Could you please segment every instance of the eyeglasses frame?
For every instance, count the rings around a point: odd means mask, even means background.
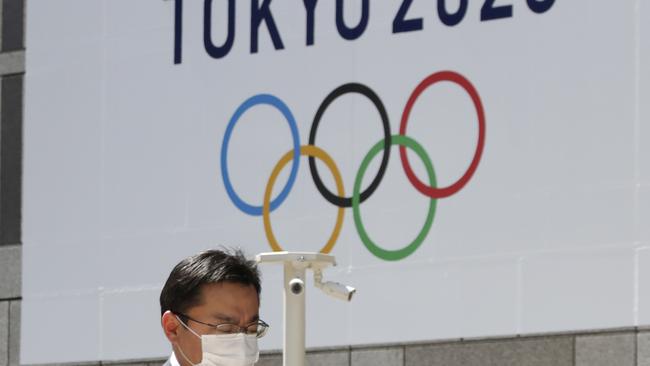
[[[263,327],[262,331],[256,334],[257,338],[261,338],[265,335],[269,328],[269,324],[261,319],[259,319],[243,327],[236,324],[228,323],[213,324],[197,320],[185,314],[178,312],[172,312],[182,318],[204,325],[208,326],[215,329],[219,331],[219,326],[226,325],[234,327],[239,330],[235,332],[227,332],[230,334],[235,334],[240,333],[249,334],[246,329],[250,326],[256,324]]]

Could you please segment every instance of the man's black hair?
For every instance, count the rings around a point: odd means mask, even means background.
[[[208,250],[182,260],[172,270],[161,292],[160,298],[161,316],[165,311],[170,310],[175,313],[186,313],[188,309],[201,304],[201,290],[204,285],[225,282],[230,282],[254,286],[259,299],[261,291],[260,275],[255,261],[247,259],[241,250]]]

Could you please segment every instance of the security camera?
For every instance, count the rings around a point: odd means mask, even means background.
[[[321,290],[327,294],[336,298],[346,301],[351,301],[352,297],[357,290],[353,287],[336,282],[329,281],[322,283]]]
[[[328,295],[345,301],[351,301],[352,297],[356,291],[354,287],[335,282],[330,281],[322,282],[322,272],[316,268],[314,271],[314,281],[315,287],[319,288]]]
[[[295,295],[300,295],[304,290],[304,285],[305,287],[304,281],[299,278],[293,278],[289,283],[289,287],[291,292]]]

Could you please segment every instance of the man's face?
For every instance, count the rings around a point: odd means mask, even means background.
[[[243,327],[259,320],[259,299],[254,286],[230,282],[222,282],[214,284],[204,285],[201,289],[201,303],[189,309],[185,315],[198,321],[215,325],[225,323],[238,325]],[[191,366],[181,354],[181,350],[193,364],[201,363],[202,357],[201,340],[195,335],[184,327],[176,320],[175,330],[170,334],[169,329],[174,328],[173,321],[175,317],[171,314],[166,313],[163,317],[163,325],[169,339],[172,343],[175,354],[181,366]],[[216,329],[187,319],[186,325],[199,335],[214,334]]]

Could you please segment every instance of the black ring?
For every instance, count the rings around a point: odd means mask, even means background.
[[[376,176],[371,183],[360,195],[360,202],[363,202],[372,195],[380,183],[386,170],[390,154],[391,144],[391,136],[389,119],[384,106],[377,94],[368,87],[359,83],[348,83],[338,87],[329,94],[321,104],[315,116],[310,130],[309,141],[309,145],[315,145],[316,132],[320,121],[327,107],[338,97],[348,93],[358,93],[363,95],[371,101],[380,113],[381,118],[384,131],[384,147],[382,160]],[[314,157],[309,157],[309,167],[314,182],[318,190],[325,199],[331,203],[339,207],[352,207],[352,197],[340,197],[334,194],[330,191],[325,186],[318,173]]]

